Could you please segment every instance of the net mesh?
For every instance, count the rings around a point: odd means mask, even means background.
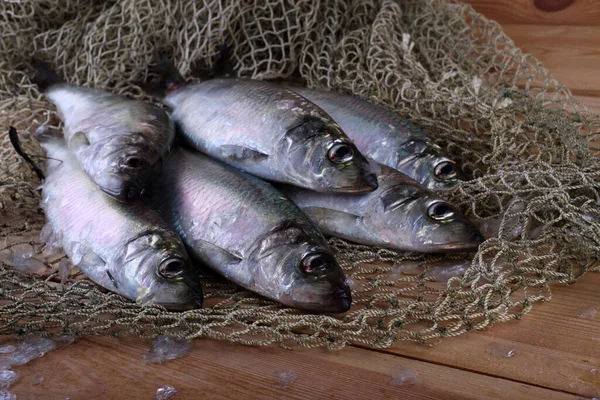
[[[338,348],[351,343],[383,348],[399,340],[426,342],[487,327],[493,323],[522,317],[538,301],[551,299],[550,283],[570,283],[597,266],[600,237],[600,163],[597,157],[599,118],[574,101],[568,89],[560,85],[536,59],[520,51],[499,27],[464,5],[445,1],[283,1],[166,1],[10,0],[0,2],[0,152],[0,335],[38,333],[49,335],[131,334],[148,337],[163,333],[179,337],[207,337],[249,344]],[[41,124],[58,125],[55,111],[28,80],[25,65],[32,53],[51,62],[70,82],[150,101],[134,83],[148,79],[148,67],[159,51],[173,57],[184,76],[197,64],[211,67],[223,42],[228,42],[235,69],[243,76],[261,79],[299,77],[312,87],[324,87],[369,98],[422,125],[457,160],[472,179],[443,194],[479,223],[487,238],[477,253],[439,256],[395,252],[347,243],[335,238],[329,240],[348,277],[355,301],[351,311],[341,316],[311,314],[281,306],[212,276],[204,277],[207,308],[177,313],[152,305],[138,305],[94,285],[70,267],[59,250],[42,246],[38,233],[43,224],[37,178],[10,146],[5,128],[13,124],[21,133],[27,153],[43,154],[29,134]]]

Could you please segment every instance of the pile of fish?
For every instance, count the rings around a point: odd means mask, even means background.
[[[169,112],[152,104],[66,83],[48,64],[35,60],[32,79],[55,106],[64,124],[64,135],[38,129],[35,134],[47,154],[41,205],[48,219],[41,238],[48,243],[58,243],[76,266],[97,284],[139,303],[154,303],[176,311],[202,306],[202,290],[198,270],[207,266],[242,287],[291,307],[331,313],[347,312],[352,302],[347,280],[323,235],[336,236],[358,243],[409,251],[434,252],[475,250],[484,238],[460,211],[431,190],[453,187],[463,177],[458,167],[421,129],[386,109],[357,98],[333,92],[284,86],[269,82],[231,77],[209,79],[197,84],[187,84],[171,62],[158,63],[162,79],[151,91],[169,108]]]

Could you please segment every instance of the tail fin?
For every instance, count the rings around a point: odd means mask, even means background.
[[[174,90],[178,87],[185,84],[186,82],[182,75],[181,75],[172,61],[165,58],[158,61],[156,67],[152,68],[152,72],[158,74],[160,78],[158,82],[152,83],[142,83],[138,84],[146,93],[160,100],[164,98],[168,93]]]
[[[44,175],[41,169],[37,167],[37,166],[33,161],[28,154],[23,151],[19,137],[16,128],[9,126],[9,139],[15,150],[26,162],[30,164],[33,170],[41,181],[45,179]]]
[[[53,70],[50,65],[34,57],[31,63],[33,70],[33,72],[31,76],[31,80],[39,86],[39,90],[43,93],[50,87],[58,83],[64,82],[64,79]]]
[[[216,77],[236,77],[237,75],[229,58],[229,47],[228,43],[223,43],[219,48],[219,54],[212,68],[208,68],[197,65],[192,68],[192,74],[197,77],[203,80],[207,80]]]

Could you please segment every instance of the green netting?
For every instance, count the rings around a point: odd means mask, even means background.
[[[342,347],[349,342],[384,348],[399,340],[425,341],[487,327],[492,323],[521,317],[537,301],[551,299],[550,283],[570,283],[595,266],[600,248],[600,165],[593,146],[598,142],[599,120],[577,103],[534,57],[520,52],[498,26],[463,5],[445,1],[205,1],[133,1],[26,0],[0,2],[0,210],[3,219],[0,228],[0,334],[39,332],[47,335],[126,334],[149,336],[165,333],[181,337],[208,337],[255,344],[279,343],[287,347],[314,346]],[[345,316],[326,316],[288,309],[213,277],[205,277],[208,308],[180,313],[169,312],[157,306],[141,306],[106,291],[75,273],[64,285],[59,282],[68,265],[59,266],[62,256],[38,244],[37,233],[43,224],[37,178],[9,145],[6,130],[12,124],[23,133],[24,147],[31,153],[42,153],[28,134],[43,124],[58,125],[54,108],[43,99],[28,79],[24,67],[32,53],[51,62],[70,82],[148,100],[134,83],[148,79],[148,66],[159,52],[173,56],[185,76],[195,64],[210,66],[223,42],[229,42],[236,70],[243,76],[255,78],[287,78],[295,74],[312,87],[325,87],[357,95],[387,106],[426,128],[437,143],[447,149],[473,179],[444,194],[480,223],[488,238],[477,254],[437,256],[395,252],[350,244],[337,239],[330,240],[353,288],[354,306]]]

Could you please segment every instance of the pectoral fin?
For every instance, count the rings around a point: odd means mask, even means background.
[[[267,159],[268,155],[259,151],[245,147],[241,146],[233,145],[224,145],[219,147],[219,152],[223,157],[232,161],[248,163],[259,163]]]
[[[362,223],[362,217],[357,215],[336,210],[319,207],[306,207],[301,209],[321,230],[324,234],[343,237],[349,237],[359,235]]]
[[[195,240],[191,246],[188,246],[188,251],[197,259],[206,263],[212,267],[219,269],[225,265],[230,265],[239,263],[242,261],[242,257],[232,253],[212,243],[201,240]]]

